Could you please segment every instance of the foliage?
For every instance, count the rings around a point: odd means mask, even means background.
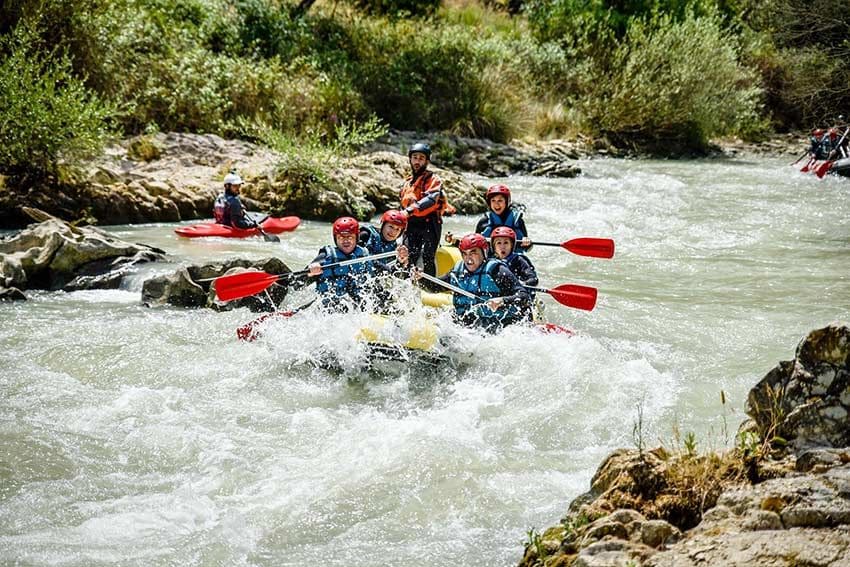
[[[777,0],[766,3],[752,1],[747,12],[747,23],[764,36],[760,49],[752,53],[751,64],[760,71],[767,88],[767,98],[775,122],[784,127],[808,127],[833,124],[839,114],[845,114],[850,101],[850,41],[846,38],[850,25],[850,13],[844,0]]]
[[[90,156],[100,151],[109,134],[106,122],[113,110],[73,76],[69,56],[58,49],[47,50],[40,42],[34,23],[25,23],[15,27],[14,31],[0,40],[0,106],[3,110],[0,120],[0,168],[4,173],[38,179],[56,175],[60,161]]]
[[[421,16],[428,16],[434,14],[440,6],[442,0],[354,0],[354,4],[364,11],[372,14],[398,17]]]
[[[650,150],[684,153],[702,149],[710,136],[741,129],[758,119],[760,89],[751,72],[738,64],[735,39],[721,28],[719,19],[714,16],[702,17],[690,16],[678,24],[663,16],[648,22],[633,21],[624,42],[614,52],[611,75],[594,81],[592,94],[584,98],[581,105],[589,122],[602,134],[610,137],[615,144]]]

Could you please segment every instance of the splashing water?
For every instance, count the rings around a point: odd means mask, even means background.
[[[615,447],[632,446],[640,407],[642,441],[651,446],[671,438],[674,427],[696,433],[702,449],[731,443],[750,387],[779,360],[791,358],[796,342],[810,329],[847,316],[850,309],[850,181],[799,176],[779,160],[665,162],[604,160],[581,163],[586,175],[574,180],[507,179],[517,201],[527,204],[526,220],[533,238],[552,242],[585,235],[615,238],[618,253],[612,261],[578,257],[558,248],[536,248],[530,253],[545,286],[575,282],[600,288],[600,302],[593,313],[572,311],[545,298],[547,319],[577,330],[575,338],[514,327],[495,337],[456,328],[444,313],[431,321],[440,333],[437,364],[415,360],[371,368],[367,345],[355,339],[369,315],[322,315],[309,311],[268,323],[256,342],[237,341],[234,329],[256,316],[246,311],[148,309],[139,304],[141,281],[185,263],[276,254],[296,267],[306,264],[331,235],[327,223],[307,222],[276,245],[259,239],[182,241],[164,224],[110,228],[120,237],[167,249],[171,261],[144,267],[119,290],[66,293],[32,292],[28,302],[0,305],[0,548],[5,561],[28,564],[215,565],[510,565],[518,562],[527,529],[555,524],[571,499],[583,492],[600,461]],[[386,328],[384,338],[400,341],[421,323],[421,309]],[[444,229],[462,235],[474,226],[474,217],[449,218]],[[308,291],[291,297],[292,307],[311,299]]]

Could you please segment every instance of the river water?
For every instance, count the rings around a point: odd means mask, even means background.
[[[30,302],[0,305],[0,563],[28,565],[337,565],[341,566],[512,565],[519,561],[528,530],[557,524],[570,500],[586,490],[600,460],[617,447],[677,445],[677,434],[695,433],[701,450],[729,446],[742,419],[747,392],[778,360],[789,359],[804,333],[850,314],[850,180],[807,177],[796,173],[782,160],[671,161],[582,161],[583,177],[571,181],[517,177],[505,180],[527,208],[526,219],[533,238],[557,242],[577,236],[611,237],[618,245],[613,261],[578,257],[558,248],[535,248],[531,254],[544,284],[577,283],[598,287],[600,300],[594,312],[578,312],[546,299],[546,318],[578,331],[576,338],[517,329],[487,338],[455,329],[452,346],[469,355],[463,365],[364,373],[357,371],[359,347],[352,338],[361,318],[304,316],[271,324],[266,335],[250,344],[237,341],[234,329],[255,316],[244,309],[226,313],[140,306],[141,281],[186,263],[276,254],[294,266],[303,266],[330,237],[327,223],[307,222],[277,245],[260,241],[180,240],[167,225],[106,227],[117,236],[165,248],[171,261],[146,266],[119,290],[66,293],[30,293]],[[448,219],[446,229],[462,234],[475,225],[472,216]],[[307,290],[289,299],[292,307],[311,298]],[[314,365],[333,356],[335,369]]]

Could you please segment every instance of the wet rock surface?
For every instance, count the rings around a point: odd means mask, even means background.
[[[740,430],[753,435],[760,445],[743,444],[731,452],[704,455],[670,454],[662,448],[651,451],[617,450],[604,461],[591,481],[591,490],[573,501],[560,525],[550,528],[527,544],[520,566],[612,566],[693,567],[711,565],[736,566],[790,566],[835,567],[850,565],[850,445],[850,420],[840,417],[838,409],[845,410],[850,392],[846,379],[850,357],[850,329],[846,324],[836,323],[809,333],[798,345],[795,360],[782,362],[750,391],[748,413],[754,419]]]
[[[76,227],[41,211],[28,209],[28,214],[41,221],[20,232],[0,241],[0,287],[19,290],[36,289],[71,291],[89,289],[113,289],[119,287],[123,277],[139,264],[164,258],[164,251],[146,245],[127,243],[93,227]]]
[[[220,311],[230,310],[239,307],[247,307],[254,312],[271,311],[282,302],[288,291],[288,287],[284,285],[273,285],[268,288],[268,294],[247,297],[227,302],[218,301],[215,294],[214,279],[226,275],[230,275],[251,270],[277,274],[285,274],[291,271],[286,264],[277,258],[271,257],[256,261],[234,259],[219,263],[184,266],[169,274],[148,279],[143,283],[142,303],[149,307],[165,305],[190,308],[210,308]]]

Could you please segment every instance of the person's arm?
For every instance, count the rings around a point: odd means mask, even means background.
[[[418,216],[419,211],[427,211],[427,214],[431,214],[440,204],[445,198],[443,195],[443,188],[441,180],[437,176],[432,174],[425,188],[423,190],[423,194],[422,198],[415,202],[411,203],[409,201],[404,210],[410,215]]]
[[[534,287],[538,285],[539,281],[536,271],[532,263],[526,258],[520,255],[516,255],[517,260],[516,260],[518,268],[516,275],[522,285]]]
[[[503,263],[498,265],[493,275],[495,282],[499,288],[501,293],[502,305],[511,305],[518,304],[530,301],[530,296],[528,292],[522,285],[518,279],[508,267]]]
[[[231,200],[230,209],[231,219],[231,223],[238,228],[243,229],[255,228],[258,224],[249,217],[248,217],[240,199],[236,198]]]

